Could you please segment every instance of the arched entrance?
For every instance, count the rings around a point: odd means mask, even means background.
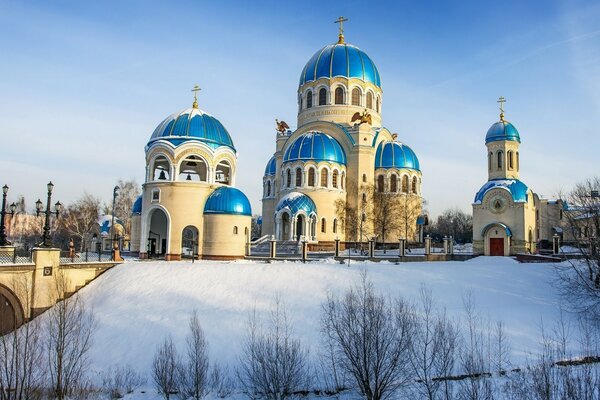
[[[302,215],[298,215],[296,219],[295,236],[296,240],[300,241],[301,236],[305,235],[304,229],[305,227],[305,217]]]
[[[168,241],[168,218],[166,214],[163,210],[157,208],[151,211],[150,212],[150,218],[148,238],[147,249],[149,257],[162,257],[167,253]]]
[[[290,217],[288,213],[283,213],[281,217],[280,235],[279,240],[289,240],[290,235],[291,225]]]
[[[10,290],[0,284],[0,336],[12,331],[24,323],[24,313],[21,304],[15,294]]]
[[[182,249],[181,253],[182,257],[191,258],[195,258],[198,254],[198,229],[193,226],[188,226],[183,229],[182,234]]]
[[[484,239],[484,255],[491,256],[506,256],[510,255],[510,239],[512,235],[510,228],[506,225],[502,223],[493,223],[486,226],[482,231]]]

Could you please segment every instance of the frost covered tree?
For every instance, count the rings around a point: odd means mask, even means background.
[[[186,397],[198,400],[205,396],[209,388],[209,349],[207,340],[200,324],[197,311],[194,310],[189,322],[189,333],[186,339],[185,359],[180,365],[178,369],[178,377],[180,389]]]
[[[168,335],[158,347],[154,356],[152,367],[152,377],[157,390],[165,399],[169,399],[172,394],[178,393],[178,371],[180,364],[178,353],[171,337]]]
[[[66,207],[65,211],[59,220],[60,228],[66,231],[67,235],[76,238],[79,245],[79,251],[84,251],[86,241],[90,238],[92,234],[98,232],[98,219],[100,207],[100,199],[92,195],[85,193],[82,197]]]

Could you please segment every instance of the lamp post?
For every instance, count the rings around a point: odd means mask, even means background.
[[[50,238],[50,217],[53,213],[57,217],[58,217],[62,208],[62,204],[58,201],[54,207],[55,211],[51,211],[51,203],[52,191],[54,186],[51,181],[47,185],[47,201],[46,208],[47,209],[43,210],[43,203],[39,198],[36,202],[36,215],[45,214],[45,222],[43,230],[42,242],[39,247],[51,247]]]
[[[3,190],[2,207],[0,213],[0,246],[6,246],[10,244],[7,240],[5,226],[5,218],[6,214],[11,214],[13,217],[16,210],[16,206],[14,202],[10,206],[10,212],[6,212],[6,204],[7,194],[9,187],[5,184],[2,189]]]
[[[113,256],[114,258],[115,244],[115,243],[117,239],[117,235],[114,227],[115,219],[115,213],[114,215],[116,198],[117,197],[119,193],[120,188],[118,185],[114,187],[113,192],[111,219],[111,228],[112,246],[112,250]]]

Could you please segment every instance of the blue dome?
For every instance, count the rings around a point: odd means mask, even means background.
[[[324,133],[315,131],[305,133],[296,138],[286,149],[283,160],[284,162],[300,160],[305,161],[311,160],[316,161],[328,161],[346,165],[346,156],[344,151],[338,142],[332,137]]]
[[[227,214],[252,216],[252,213],[250,203],[248,199],[243,192],[236,188],[230,187],[220,187],[213,192],[208,198],[204,207],[204,214]]]
[[[383,141],[378,146],[375,157],[375,168],[396,168],[400,169],[405,168],[420,171],[420,165],[417,156],[411,148],[401,142],[395,141]]]
[[[301,211],[305,212],[309,217],[312,214],[317,214],[317,209],[315,204],[312,199],[308,196],[304,194],[297,192],[291,192],[282,197],[277,205],[275,212],[278,212],[283,209],[287,208],[293,216],[294,215]]]
[[[375,85],[381,88],[380,76],[375,65],[365,52],[354,46],[346,43],[336,43],[324,47],[315,53],[304,67],[300,79],[299,85],[322,78],[331,78],[339,76],[349,78],[357,78]]]
[[[233,142],[228,132],[222,124],[214,117],[196,108],[190,108],[169,116],[160,123],[153,133],[147,145],[149,145],[158,140],[166,140],[177,146],[185,142],[192,140],[196,140],[204,143],[213,148],[224,146],[229,147],[235,151]]]
[[[514,202],[528,202],[528,187],[521,181],[517,179],[493,179],[484,184],[477,193],[474,200],[474,204],[481,204],[485,195],[491,190],[497,188],[501,188],[510,192]]]
[[[519,133],[515,127],[510,123],[506,121],[500,121],[493,124],[489,129],[486,135],[485,143],[487,144],[494,141],[516,141],[520,143],[520,137]]]
[[[264,175],[267,176],[271,176],[276,174],[276,160],[274,156],[268,161]]]
[[[141,194],[135,201],[132,207],[132,214],[141,214],[142,212],[142,201],[143,199]]]

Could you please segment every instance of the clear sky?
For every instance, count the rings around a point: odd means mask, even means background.
[[[229,131],[238,150],[237,185],[249,196],[255,213],[260,213],[263,168],[275,148],[274,118],[284,119],[295,129],[297,112],[296,93],[300,71],[315,51],[337,39],[337,26],[333,22],[340,14],[350,18],[345,25],[346,41],[366,51],[379,68],[384,94],[382,106],[383,124],[417,152],[423,172],[423,192],[433,216],[452,206],[469,211],[475,193],[487,179],[484,139],[488,127],[498,119],[497,97],[506,96],[506,117],[521,132],[521,179],[535,191],[548,197],[568,188],[575,182],[600,173],[600,1],[342,1],[338,2],[198,1],[102,1],[0,2],[0,183],[11,186],[10,198],[25,194],[29,206],[45,194],[47,180],[54,181],[56,198],[67,204],[86,191],[109,201],[116,180],[134,178],[142,184],[145,169],[144,146],[158,123],[169,114],[191,106],[193,84],[201,85],[200,108],[216,116]]]

